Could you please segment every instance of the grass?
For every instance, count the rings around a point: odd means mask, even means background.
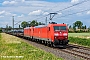
[[[1,40],[1,32],[0,34],[0,42]]]
[[[1,39],[1,32],[0,34],[0,41]]]
[[[83,38],[90,39],[90,33],[69,33],[69,37],[74,37]]]
[[[76,37],[78,38],[74,37],[69,37],[70,43],[72,43],[84,46],[90,47],[90,39],[80,38]]]
[[[69,36],[73,36],[71,37],[78,36],[90,36],[90,33],[69,33]]]
[[[0,44],[0,60],[64,60],[61,58],[59,58],[54,55],[50,53],[48,53],[33,46],[24,42],[22,42],[24,41],[19,38],[9,35],[5,34],[6,33],[1,33],[0,37],[1,35],[0,39],[1,37]]]
[[[69,33],[69,37],[70,43],[72,43],[85,46],[90,47],[90,33]]]

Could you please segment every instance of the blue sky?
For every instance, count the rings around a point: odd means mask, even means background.
[[[3,2],[5,0],[0,0],[0,2]]]
[[[42,1],[53,2],[57,2],[55,3],[62,2],[70,2],[72,0],[40,0],[38,1]],[[1,0],[0,1],[0,6],[2,6],[2,4],[5,0]],[[15,1],[13,0],[6,0],[7,1]],[[30,0],[24,0],[27,1],[32,1]]]
[[[4,0],[0,0],[0,3],[4,2],[2,1]]]
[[[71,0],[46,0],[44,1],[55,2],[69,2]]]
[[[19,22],[20,21],[27,21],[38,20],[36,21],[45,23],[45,17],[42,17],[43,16],[44,16],[52,12],[57,12],[55,11],[61,10],[72,5],[82,1],[84,0],[47,0],[39,1],[41,0],[36,1],[32,1],[20,0],[0,0],[0,27],[6,27],[7,23],[9,26],[12,26],[12,16],[16,17],[15,18],[15,23]],[[89,1],[87,2],[86,2],[77,6],[72,7],[68,9],[61,11],[59,11],[57,15],[53,18],[53,22],[54,21],[58,23],[65,23],[71,25],[76,21],[79,20],[83,22],[83,24],[88,26],[89,28],[90,24],[90,10],[80,13],[75,14],[70,16],[62,17],[61,19],[61,16],[67,15],[73,13],[88,9],[90,8],[90,1]],[[50,22],[49,17],[50,16],[45,16],[48,17],[48,22]],[[15,24],[15,28],[16,26],[17,28],[20,23],[16,25]],[[39,18],[41,19],[36,19]],[[41,16],[42,18],[40,18]]]
[[[69,2],[71,0],[41,0],[43,1],[54,2]],[[4,0],[0,0],[0,2],[3,2]],[[32,1],[30,0],[25,0],[28,1]],[[9,0],[6,0],[7,1]]]

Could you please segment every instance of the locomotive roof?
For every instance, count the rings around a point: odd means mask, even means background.
[[[23,28],[26,29],[33,28],[35,27],[25,27],[27,28]]]
[[[42,27],[46,27],[48,25],[38,25],[40,26],[35,26],[35,28]]]
[[[26,29],[31,28],[29,27],[25,27],[27,28],[23,28]]]
[[[66,26],[66,24],[49,24],[50,27],[51,25],[54,26]]]
[[[66,26],[66,24],[51,24],[47,25],[41,25],[33,27],[27,27],[23,29],[35,28],[45,27],[53,25],[54,26],[60,26],[58,25],[62,26]]]

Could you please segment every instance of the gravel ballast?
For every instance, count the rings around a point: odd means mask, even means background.
[[[38,43],[30,41],[23,39],[21,40],[23,40],[29,44],[33,45],[34,46],[47,52],[48,52],[52,53],[58,57],[62,57],[63,58],[66,60],[82,60],[82,59],[73,55],[63,52],[59,49],[52,48]]]

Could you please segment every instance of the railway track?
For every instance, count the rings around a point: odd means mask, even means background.
[[[70,44],[67,45],[70,47],[74,47],[75,48],[82,49],[90,51],[90,48],[89,48],[82,46]]]
[[[90,60],[90,48],[85,47],[76,45],[70,44],[69,43],[66,49],[54,48],[53,49],[61,51],[72,55],[75,56],[82,58],[86,60]],[[27,38],[26,40],[28,40]],[[35,41],[34,40],[34,42],[35,42]],[[50,46],[50,48],[51,48],[51,47]]]
[[[90,57],[88,56],[82,55],[84,54],[76,53],[75,51],[64,49],[61,50],[61,51],[71,54],[75,56],[80,57],[86,60],[90,60]]]
[[[63,52],[68,53],[75,56],[82,58],[86,60],[90,60],[90,48],[85,47],[77,45],[69,44],[68,45],[66,49],[53,48],[56,49],[57,49]]]
[[[82,58],[86,60],[90,60],[90,48],[85,47],[76,45],[71,44],[70,43],[66,49],[61,49],[61,51],[74,55]]]

